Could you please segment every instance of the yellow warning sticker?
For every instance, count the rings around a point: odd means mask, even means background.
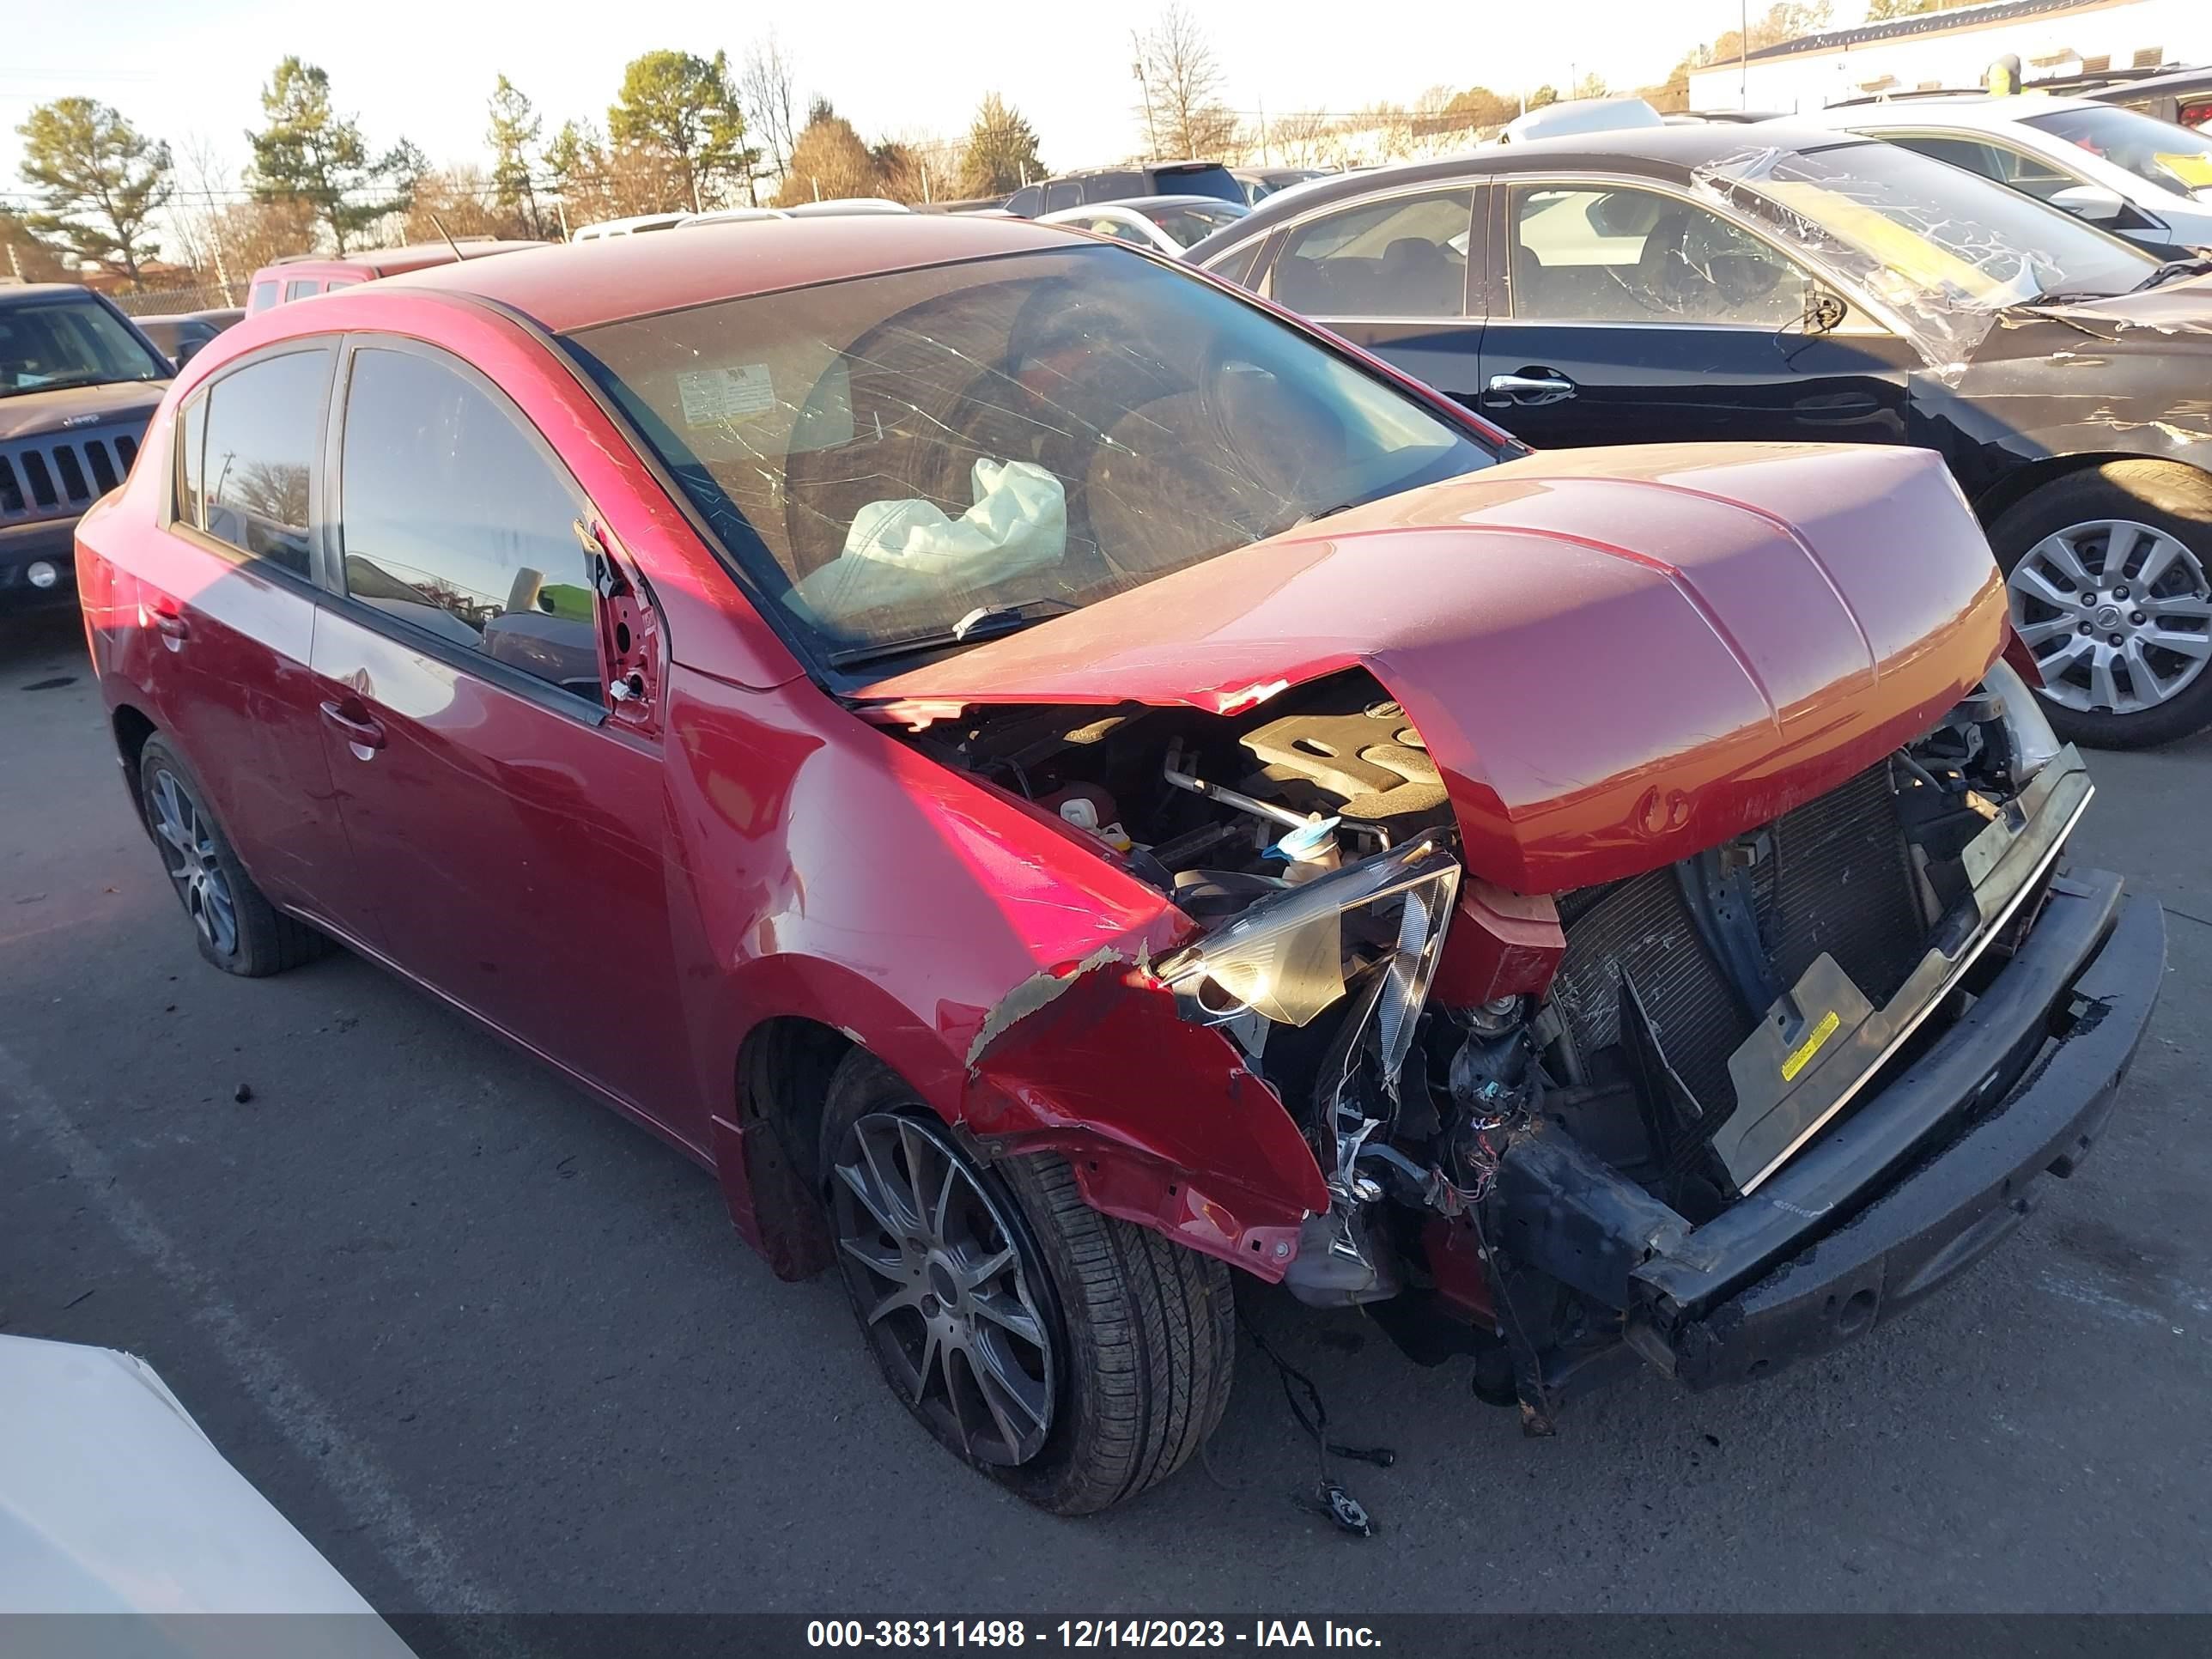
[[[1839,1013],[1832,1009],[1822,1017],[1806,1040],[1785,1058],[1781,1067],[1781,1076],[1785,1082],[1792,1081],[1840,1027]]]
[[[2202,188],[2212,185],[2212,154],[2200,153],[2156,154],[2153,159],[2157,164],[2185,185],[2193,188]]]

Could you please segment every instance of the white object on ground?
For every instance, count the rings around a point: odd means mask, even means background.
[[[174,1614],[331,1614],[313,1632],[270,1623],[268,1638],[338,1655],[409,1659],[409,1650],[349,1584],[219,1452],[154,1370],[140,1358],[113,1350],[7,1335],[0,1338],[0,1613],[125,1613],[152,1616],[101,1626],[108,1633],[84,1650],[138,1656],[232,1652],[254,1645],[252,1620],[178,1619]],[[57,1642],[67,1630],[47,1627]]]

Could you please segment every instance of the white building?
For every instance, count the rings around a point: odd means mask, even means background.
[[[1997,0],[1991,3],[1822,32],[1753,51],[1746,62],[1725,61],[1691,72],[1688,100],[1692,109],[1744,109],[1782,112],[1816,109],[1854,97],[1982,86],[1990,65],[2002,57],[2017,56],[2027,87],[2045,78],[2164,63],[2178,66],[2212,61],[2212,0]]]

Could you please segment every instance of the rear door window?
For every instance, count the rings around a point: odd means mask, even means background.
[[[289,302],[313,295],[321,290],[318,281],[303,279],[289,282],[285,287],[284,300]]]
[[[1075,198],[1078,202],[1094,203],[1127,200],[1155,192],[1143,174],[1132,169],[1088,175],[1076,185],[1081,193]]]
[[[597,703],[603,700],[591,574],[575,525],[589,510],[580,491],[503,398],[456,364],[414,350],[368,346],[355,353],[348,379],[342,444],[338,530],[344,588],[352,599],[451,646],[474,652]]]
[[[1904,148],[1964,167],[2043,200],[2083,180],[2019,148],[1990,140],[1950,135],[1911,133],[1896,135],[1892,140]]]
[[[1226,167],[1218,163],[1162,167],[1153,169],[1149,193],[1206,196],[1240,204],[1247,202],[1244,187]]]
[[[1357,204],[1291,228],[1271,270],[1270,296],[1292,309],[1312,316],[1380,319],[1457,317],[1465,312],[1473,192],[1468,185]]]
[[[333,353],[324,347],[253,360],[221,376],[185,406],[175,510],[178,520],[262,562],[307,580],[311,573],[309,543],[310,479],[317,454]]]

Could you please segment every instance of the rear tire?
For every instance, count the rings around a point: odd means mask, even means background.
[[[840,1266],[857,1316],[895,1394],[951,1451],[1042,1508],[1063,1516],[1098,1512],[1164,1480],[1190,1457],[1219,1422],[1234,1379],[1234,1297],[1227,1267],[1139,1226],[1100,1214],[1081,1200],[1067,1162],[1054,1154],[1006,1158],[986,1165],[970,1155],[908,1085],[872,1056],[857,1050],[840,1064],[829,1085],[823,1119],[819,1165]],[[924,1376],[922,1400],[915,1396],[913,1361],[899,1355],[884,1302],[900,1297],[897,1261],[929,1258],[930,1249],[915,1250],[850,1195],[852,1174],[866,1182],[860,1135],[874,1133],[880,1162],[896,1142],[896,1121],[910,1125],[925,1202],[938,1190],[938,1149],[947,1149],[958,1173],[998,1215],[1020,1261],[1024,1304],[1035,1306],[1049,1352],[1050,1414],[1040,1444],[1009,1462],[1003,1438],[986,1454],[963,1440],[949,1424],[953,1362],[945,1360],[940,1387]],[[908,1162],[896,1155],[890,1183],[901,1185]],[[925,1267],[911,1279],[917,1291],[927,1282]],[[925,1328],[918,1310],[908,1332]]]
[[[202,957],[224,972],[247,977],[268,976],[323,955],[330,946],[326,936],[273,907],[247,874],[208,804],[205,792],[191,769],[165,738],[156,734],[145,741],[137,767],[144,819],[173,886],[191,918]]]
[[[2160,745],[2212,726],[2212,663],[2196,653],[2212,653],[2212,598],[2203,599],[2212,567],[2212,477],[2178,463],[2129,459],[2085,469],[2046,483],[2002,514],[1989,528],[1990,541],[2006,576],[2014,624],[2045,670],[2045,709],[2059,737],[2087,746],[2124,749]],[[2106,659],[2104,684],[2135,708],[2101,707],[2093,653]],[[2154,556],[2160,568],[2148,594],[2134,580]],[[2161,636],[2185,647],[2179,653],[2156,644]],[[2109,559],[2112,548],[2124,544],[2125,557]]]

